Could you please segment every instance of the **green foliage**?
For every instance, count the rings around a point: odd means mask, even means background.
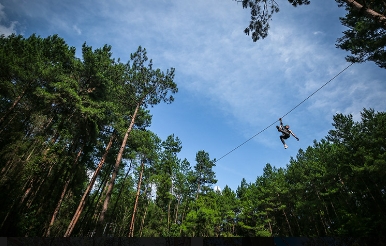
[[[386,68],[386,52],[385,48],[386,44],[386,24],[377,18],[365,14],[365,10],[369,9],[384,16],[386,15],[385,1],[369,1],[357,0],[358,3],[365,7],[361,10],[356,9],[350,6],[344,5],[342,0],[337,0],[340,6],[344,6],[347,12],[346,16],[340,18],[342,24],[349,29],[343,32],[344,36],[337,40],[337,47],[351,52],[351,55],[346,58],[349,62],[355,62],[374,61],[380,68]]]
[[[277,2],[273,0],[241,0],[243,1],[234,0],[242,3],[243,8],[250,8],[251,19],[249,26],[245,28],[244,32],[247,36],[251,34],[252,41],[255,42],[260,39],[263,39],[267,37],[270,26],[269,27],[269,22],[272,18],[272,14],[279,12],[279,6]],[[307,5],[311,2],[308,0],[287,0],[295,7],[303,4]]]

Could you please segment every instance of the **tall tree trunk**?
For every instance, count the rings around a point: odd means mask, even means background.
[[[182,198],[182,196],[179,196],[178,200],[177,201],[176,207],[175,218],[174,223],[177,224],[178,214],[178,210],[180,202]]]
[[[19,214],[22,212],[23,208],[23,204],[24,204],[27,197],[29,197],[32,190],[33,186],[35,182],[34,180],[38,178],[35,176],[33,176],[26,182],[21,190],[25,192],[24,193],[23,196],[19,199],[14,200],[12,204],[8,210],[8,212],[4,218],[0,226],[0,228],[4,228],[8,226],[9,225],[6,225],[10,223],[8,222],[13,220],[8,218],[11,214],[11,218],[12,218],[14,214]]]
[[[103,193],[105,193],[107,180],[110,174],[113,165],[109,165],[107,168],[106,172],[101,181],[97,189],[92,196],[91,201],[88,207],[86,212],[82,218],[80,223],[82,226],[81,225],[82,230],[90,230],[90,226],[89,225],[95,222],[95,215],[97,210],[100,203],[101,202],[99,202],[101,198]],[[93,214],[89,216],[90,212],[93,211]],[[94,226],[93,231],[95,228]]]
[[[119,193],[113,208],[112,210],[112,214],[115,214],[115,211],[119,200],[121,196],[122,192],[125,188],[125,182],[131,170],[132,165],[132,161],[131,160],[129,168],[126,173],[124,179],[124,183],[123,181],[120,190],[119,188]]]
[[[268,212],[266,215],[269,226],[271,236],[273,236],[273,234],[272,227],[268,216]]]
[[[70,177],[68,177],[68,180],[66,182],[62,192],[58,203],[51,218],[50,223],[47,229],[43,235],[43,237],[49,237],[50,235],[52,226],[53,226],[56,219],[57,215],[59,211],[63,200],[65,196],[66,195]]]
[[[91,223],[97,222],[97,218],[96,220],[94,219],[100,216],[96,216],[97,212],[99,214],[97,211],[99,207],[100,203],[100,199],[107,189],[107,180],[112,169],[112,164],[106,171],[106,172],[96,192],[95,192],[91,202],[85,214],[82,218],[81,222],[82,228],[86,228],[86,230],[90,230],[90,223]],[[93,210],[93,214],[89,217],[89,215]],[[92,229],[95,230],[95,227]]]
[[[319,214],[321,222],[321,223],[323,226],[324,232],[325,230],[325,235],[317,235],[320,236],[327,236],[328,235],[326,226],[325,221],[320,211],[319,210]]]
[[[181,215],[181,225],[183,223],[186,213],[186,209],[188,205],[187,206],[187,201],[186,203],[183,207],[183,211]],[[180,236],[182,232],[182,227],[180,225]]]
[[[25,94],[29,86],[21,93],[22,94],[17,97],[16,98],[12,105],[11,106],[7,111],[0,119],[0,125],[2,125],[2,124],[6,118],[14,109],[23,97]],[[2,127],[4,129],[5,127],[6,126]]]
[[[198,200],[199,193],[200,189],[200,182],[198,182],[197,192],[196,196],[196,200]]]
[[[81,155],[83,150],[83,146],[82,146],[79,151],[72,166],[71,171],[72,169],[72,175],[70,171],[70,174],[65,184],[59,200],[52,216],[50,221],[50,225],[47,230],[44,236],[50,237],[50,230],[56,219],[57,215],[59,212],[60,208],[68,189],[68,187],[74,175],[73,172],[74,171],[79,159]]]
[[[329,210],[326,203],[323,198],[320,197],[319,192],[317,192],[317,193],[319,200],[321,200],[325,208],[327,216],[328,216],[328,221],[329,219],[330,224],[332,224],[331,215],[330,217]]]
[[[107,191],[106,196],[101,213],[99,219],[97,229],[97,235],[100,236],[102,235],[102,225],[104,221],[105,215],[108,208],[109,203],[114,185],[115,181],[123,155],[123,154],[129,134],[134,126],[135,120],[141,104],[142,104],[142,99],[136,106],[135,110],[130,123],[129,127],[126,132],[124,137],[119,151],[117,156],[116,161],[112,175],[109,186]]]
[[[44,146],[42,146],[42,148],[41,152],[43,152],[43,160],[41,167],[42,174],[38,177],[35,177],[37,176],[30,178],[32,179],[31,188],[36,187],[33,191],[28,200],[26,204],[26,207],[28,210],[37,196],[38,193],[43,185],[50,177],[55,163],[48,159],[47,156],[47,152],[43,150]],[[79,156],[77,156],[74,163],[73,162],[73,166],[74,168],[78,160]],[[61,175],[61,172],[58,172],[57,178]],[[32,191],[32,189],[28,189],[28,193]],[[80,152],[81,153],[83,149],[82,145]],[[45,172],[45,177],[43,177],[43,172]],[[48,166],[48,171],[47,169]]]
[[[292,238],[293,235],[291,226],[288,219],[287,214],[286,214],[284,209],[282,209],[283,213],[283,215],[284,215],[288,226],[290,231],[290,235]]]
[[[284,207],[282,210],[286,220],[288,226],[290,231],[291,236],[293,236],[292,229],[290,224],[286,213],[285,212]],[[279,193],[277,193],[278,198],[280,206],[282,204],[281,201]]]
[[[139,178],[137,186],[137,190],[136,197],[133,210],[131,222],[129,232],[129,237],[133,237],[134,231],[134,225],[136,212],[138,201],[140,190],[142,179],[143,172],[144,168],[144,158],[141,162],[141,169]]]
[[[97,199],[94,206],[93,207],[90,205],[88,210],[82,220],[82,225],[84,220],[86,220],[86,224],[88,224],[90,220],[93,224],[94,222],[94,229],[93,227],[94,234],[92,235],[96,235],[97,225],[98,227],[98,222],[101,212],[102,209],[99,208],[101,208],[103,204],[103,199],[101,198],[105,198],[108,189],[108,185],[110,181],[109,177],[114,165],[111,165],[111,166],[104,176],[103,180],[96,193],[97,194],[94,198],[93,200],[94,202],[96,196],[98,198]],[[93,211],[93,213],[90,219],[87,219],[87,215],[89,211]]]
[[[170,231],[170,210],[171,204],[171,200],[170,198],[168,205],[168,211],[167,220],[167,224],[168,234]]]
[[[77,209],[64,235],[64,237],[69,237],[71,234],[78,220],[80,215],[83,210],[86,200],[92,188],[93,187],[97,177],[105,161],[113,143],[115,139],[115,134],[113,133],[106,148],[105,152],[96,169],[91,179],[89,184],[86,189],[79,204]],[[51,222],[46,234],[46,236],[49,236],[49,230],[52,226],[54,221],[51,220]]]
[[[147,205],[145,209],[144,214],[142,218],[140,228],[139,237],[142,237],[142,234],[145,220],[147,213],[148,208],[150,203],[150,198],[147,203]]]
[[[292,214],[292,215],[295,219],[298,230],[298,233],[294,233],[297,234],[295,235],[302,236],[302,231],[300,227],[299,223],[298,219],[299,220],[297,215],[294,213],[293,209],[290,209],[290,214]]]

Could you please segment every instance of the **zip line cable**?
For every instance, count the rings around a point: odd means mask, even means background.
[[[355,63],[351,63],[332,78],[320,87],[306,98],[298,104],[280,118],[283,118],[289,114],[298,107],[311,97],[328,84],[341,74],[351,66]],[[248,139],[244,142],[233,149],[215,161],[215,163],[217,162],[237,149],[243,145],[248,142],[252,139],[266,130],[276,123],[279,120],[277,120],[253,136]]]

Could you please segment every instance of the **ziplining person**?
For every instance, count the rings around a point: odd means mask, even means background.
[[[292,134],[299,142],[299,138],[288,128],[290,128],[289,125],[287,125],[283,126],[282,120],[283,119],[279,118],[280,124],[280,126],[276,126],[276,127],[280,133],[281,131],[282,135],[281,134],[280,139],[283,144],[285,149],[289,148],[288,147],[285,142],[284,139],[288,139]]]
[[[288,112],[283,116],[283,117],[287,115],[297,108],[307,100],[315,94],[322,89],[337,77],[355,63],[353,61],[351,64],[346,67],[337,74],[335,76],[325,83],[315,91],[302,101],[294,107]],[[225,157],[251,140],[269,128],[277,122],[275,121],[270,125],[265,128],[259,132],[242,143],[234,148],[230,151],[225,154],[216,160],[216,162],[217,162]],[[284,141],[281,136],[280,138],[285,146],[285,148],[287,147],[288,149],[288,146],[286,146]],[[290,136],[290,134],[287,135],[289,136],[284,139],[291,137]],[[278,131],[280,131],[278,126],[277,125]],[[296,139],[299,141],[299,140],[297,137]],[[281,121],[281,117],[279,120]]]

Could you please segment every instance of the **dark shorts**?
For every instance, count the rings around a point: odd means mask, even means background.
[[[280,137],[280,138],[287,139],[291,136],[288,134],[283,133]]]

